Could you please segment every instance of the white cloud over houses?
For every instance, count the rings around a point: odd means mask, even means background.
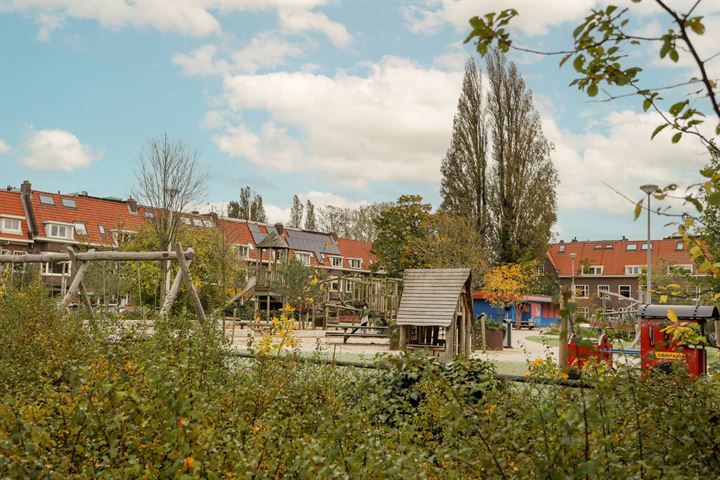
[[[102,151],[82,144],[78,138],[68,130],[31,130],[27,135],[23,147],[23,151],[19,158],[20,163],[32,169],[69,172],[80,168],[89,166],[92,162],[102,159],[104,155]]]
[[[258,75],[233,75],[224,78],[224,95],[230,109],[235,111],[252,110],[266,111],[272,118],[257,130],[243,123],[229,127],[215,136],[214,141],[220,149],[232,156],[242,157],[269,169],[285,172],[316,172],[336,182],[363,188],[368,182],[408,180],[438,183],[440,161],[448,145],[462,74],[421,67],[411,61],[395,57],[385,57],[380,62],[365,64],[367,75],[349,74],[339,70],[333,77],[305,72],[281,72]]]
[[[9,152],[12,150],[11,146],[7,144],[4,140],[5,139],[0,138],[0,154],[4,154]]]
[[[639,191],[639,185],[652,183],[662,186],[675,182],[683,188],[700,180],[699,171],[709,160],[707,150],[693,136],[687,136],[676,145],[670,142],[671,133],[664,131],[651,141],[651,133],[660,122],[660,118],[651,112],[641,114],[628,110],[609,113],[601,122],[605,133],[590,132],[579,134],[573,134],[560,129],[549,115],[543,115],[544,133],[556,146],[553,158],[561,180],[558,192],[558,201],[560,210],[600,210],[611,213],[632,214],[633,206],[606,186],[603,181],[636,201],[644,195]]]

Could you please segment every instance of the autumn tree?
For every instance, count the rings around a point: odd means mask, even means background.
[[[303,213],[304,207],[298,196],[294,194],[290,213],[290,218],[288,224],[289,227],[298,228],[302,228]]]
[[[313,304],[317,304],[322,301],[323,295],[323,273],[316,269],[307,266],[295,258],[291,258],[288,262],[284,262],[278,265],[278,270],[280,273],[278,280],[273,282],[271,286],[273,292],[284,299],[285,302],[300,313],[305,313],[311,308]]]
[[[377,261],[372,264],[371,268],[375,271],[382,271],[392,275],[401,275],[406,268],[421,268],[426,267],[423,256],[412,246],[421,243],[425,243],[427,232],[422,228],[427,224],[431,209],[430,203],[423,203],[422,197],[418,195],[402,195],[394,205],[383,210],[374,221],[377,232],[377,237],[373,243],[372,250],[377,257]]]
[[[305,220],[304,227],[306,230],[310,230],[314,231],[317,230],[317,224],[315,212],[315,207],[313,203],[308,199],[305,205]]]
[[[482,282],[482,288],[488,297],[488,301],[493,305],[506,309],[514,308],[516,316],[516,327],[520,328],[521,309],[525,304],[525,296],[531,293],[538,279],[537,269],[538,261],[531,261],[523,263],[515,263],[497,264],[484,275]]]
[[[482,76],[473,58],[466,63],[461,93],[453,123],[451,143],[442,162],[441,169],[442,176],[441,187],[442,204],[439,209],[449,213],[469,218],[472,222],[477,233],[484,236],[488,221],[488,147],[487,109],[482,88]]]

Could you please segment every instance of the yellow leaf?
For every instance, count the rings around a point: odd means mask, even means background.
[[[673,309],[668,309],[667,312],[667,316],[672,322],[676,323],[678,322],[678,318],[676,314]]]
[[[663,304],[667,303],[668,297],[667,295],[661,295],[659,300],[661,304]]]

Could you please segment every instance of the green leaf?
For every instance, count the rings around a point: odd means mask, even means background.
[[[642,212],[643,204],[644,199],[642,199],[636,203],[634,210],[634,220],[638,219]]]
[[[582,72],[582,69],[585,59],[583,55],[578,55],[574,60],[573,62],[573,66],[577,72]]]
[[[587,94],[591,97],[593,97],[597,95],[598,91],[598,86],[594,83],[587,88]]]
[[[687,22],[691,28],[696,34],[700,35],[704,34],[705,28],[702,22],[700,21],[702,17],[697,17]]]
[[[716,205],[720,205],[720,191],[716,191],[707,197],[707,200],[708,204],[718,206]]]
[[[560,67],[562,67],[567,60],[574,54],[572,52],[563,57],[559,64]]]
[[[649,99],[645,99],[643,103],[643,110],[646,111],[652,106],[652,101]]]
[[[669,125],[667,124],[661,124],[663,125],[659,125],[653,132],[651,136],[651,140],[665,128]]]
[[[678,143],[680,140],[682,136],[682,132],[678,132],[674,134],[672,138],[672,143]]]
[[[669,111],[673,116],[677,116],[685,107],[688,103],[688,100],[684,100],[686,101],[681,101],[674,104],[670,107]]]
[[[669,55],[670,59],[674,62],[677,62],[679,59],[679,55],[676,49],[675,50],[674,48],[669,51]]]

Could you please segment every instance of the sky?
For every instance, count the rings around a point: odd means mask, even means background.
[[[571,46],[572,31],[592,7],[604,6],[608,1],[581,0],[384,2],[380,1],[212,1],[112,0],[43,2],[0,0],[0,185],[18,186],[26,178],[37,189],[126,198],[131,193],[137,161],[149,139],[165,133],[198,151],[209,178],[202,208],[217,208],[238,197],[241,186],[249,185],[262,194],[270,221],[286,221],[293,194],[319,205],[354,206],[367,202],[390,201],[403,194],[420,194],[436,207],[440,204],[440,164],[449,144],[465,61],[475,54],[472,45],[462,43],[469,32],[468,18],[511,6],[520,12],[511,29],[518,45],[551,50]],[[546,137],[555,145],[552,157],[560,178],[556,240],[645,238],[645,221],[633,221],[633,205],[608,186],[637,201],[643,196],[638,187],[644,183],[688,185],[699,180],[698,170],[707,162],[707,152],[691,138],[672,146],[664,131],[652,142],[649,137],[660,121],[654,112],[644,113],[637,97],[595,102],[568,84],[574,79],[572,67],[558,68],[559,58],[512,52],[510,59],[516,63],[533,95]],[[672,85],[697,75],[684,51],[678,64],[659,60],[656,46],[647,46],[630,54],[644,69],[640,76],[645,87]],[[705,15],[706,33],[696,39],[703,59],[720,51],[720,0],[704,0],[696,11]],[[669,25],[655,4],[647,0],[638,5],[619,0],[632,9],[631,29],[641,35],[658,35]],[[653,219],[653,237],[672,234],[666,218]],[[707,65],[712,78],[720,78],[720,56]],[[679,0],[671,3],[681,7],[692,3]]]

